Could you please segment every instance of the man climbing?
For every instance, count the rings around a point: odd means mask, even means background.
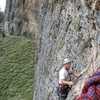
[[[63,64],[63,66],[59,73],[59,100],[65,100],[67,97],[68,93],[70,89],[70,87],[68,87],[74,85],[74,82],[72,81],[68,81],[68,75],[71,74],[75,76],[75,77],[79,77],[85,72],[83,71],[80,73],[79,74],[72,70],[71,67],[72,62],[69,58],[65,58],[67,59],[64,59]]]

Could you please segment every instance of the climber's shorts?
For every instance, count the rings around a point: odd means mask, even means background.
[[[69,90],[72,89],[67,85],[63,86],[63,90],[62,87],[62,85],[60,83],[57,90],[58,92],[57,93],[59,97],[59,100],[65,100],[67,98]]]

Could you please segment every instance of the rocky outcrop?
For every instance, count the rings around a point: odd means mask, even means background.
[[[37,35],[38,39],[38,43],[36,56],[36,60],[35,81],[35,89],[34,96],[33,100],[57,100],[56,89],[56,87],[58,83],[58,73],[62,66],[62,62],[65,57],[68,56],[74,61],[72,68],[78,72],[82,71],[90,62],[90,66],[88,70],[83,76],[78,79],[75,79],[76,83],[72,88],[69,93],[67,100],[72,100],[76,97],[75,96],[80,94],[85,81],[87,77],[99,67],[100,67],[100,4],[96,2],[100,0],[36,0],[39,2],[38,3],[33,0],[7,0],[7,3],[5,13],[5,30],[6,32],[10,32],[10,34],[25,34],[29,35],[31,34],[40,33]],[[72,75],[71,78],[73,79]]]
[[[36,19],[35,15],[37,14],[37,4],[38,4],[36,0],[7,0],[6,2],[5,17],[5,22],[4,29],[6,33],[8,33],[16,35],[27,35],[29,36],[33,34],[34,35],[35,35],[37,28],[36,30],[37,25],[36,27],[36,22],[35,17]]]
[[[38,18],[39,26],[39,41],[38,45],[39,47],[37,55],[36,79],[36,88],[34,100],[58,100],[55,91],[56,91],[56,87],[58,83],[58,73],[60,69],[62,66],[62,62],[65,57],[68,56],[73,59],[74,63],[72,68],[78,72],[82,71],[90,62],[91,62],[90,66],[88,70],[83,76],[78,79],[75,79],[76,83],[72,88],[70,92],[69,93],[67,100],[73,100],[77,94],[78,95],[79,95],[86,79],[93,72],[100,66],[100,7],[99,9],[97,5],[96,7],[96,1],[94,0],[41,0],[41,2],[39,2],[39,20]]]

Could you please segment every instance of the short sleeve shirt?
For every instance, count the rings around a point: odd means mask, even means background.
[[[67,70],[64,68],[62,68],[59,73],[59,84],[62,84],[61,80],[67,80],[68,76],[68,74],[72,72],[72,69]]]

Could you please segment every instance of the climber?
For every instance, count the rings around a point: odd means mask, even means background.
[[[69,81],[67,80],[68,78],[68,74],[71,74],[75,76],[75,77],[79,77],[85,72],[83,71],[80,73],[79,74],[72,70],[71,67],[72,62],[69,58],[65,58],[63,62],[63,66],[59,73],[59,82],[58,91],[59,95],[58,93],[59,97],[59,100],[65,100],[67,97],[68,93],[70,89],[70,87],[68,87],[74,85],[74,82],[73,81]]]

